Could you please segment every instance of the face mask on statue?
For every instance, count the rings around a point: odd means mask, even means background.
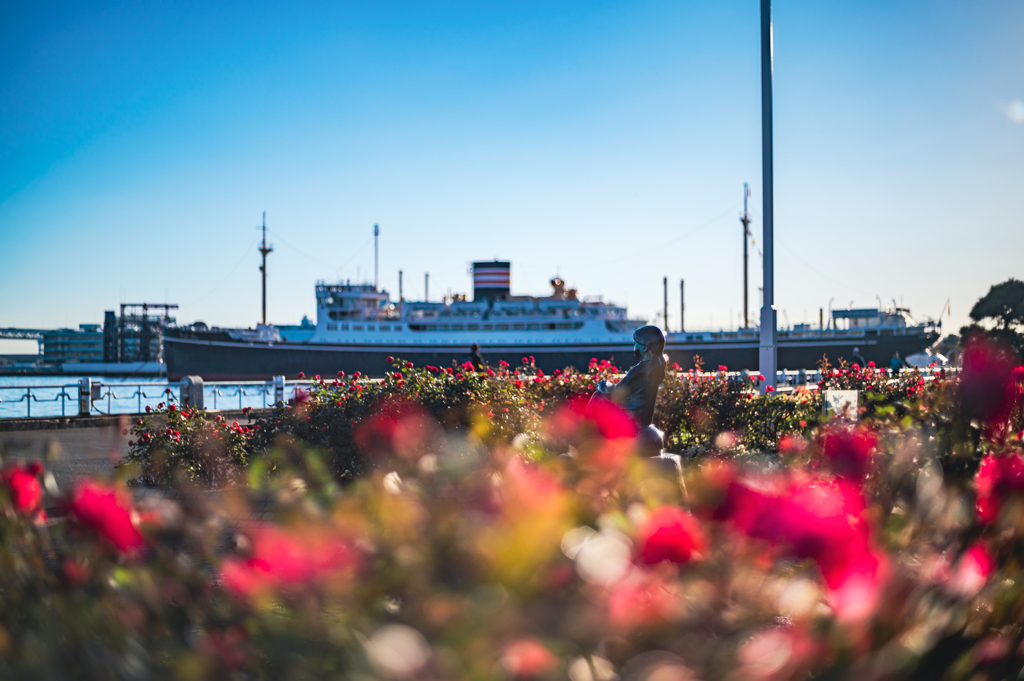
[[[635,342],[634,345],[634,353],[637,360],[639,361],[643,359],[644,355],[647,351],[647,347]]]

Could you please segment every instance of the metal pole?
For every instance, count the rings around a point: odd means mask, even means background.
[[[399,275],[398,279],[399,289],[399,300],[400,306],[404,302],[403,287],[403,271],[399,269],[398,275]]]
[[[379,286],[378,277],[378,249],[379,227],[376,223],[374,226],[374,290],[377,291]]]
[[[681,333],[685,331],[685,299],[684,292],[685,280],[681,279],[680,282],[680,331]]]
[[[749,328],[748,297],[749,290],[748,277],[748,240],[750,219],[749,217],[747,203],[749,195],[749,185],[744,182],[744,210],[741,218],[741,222],[743,226],[743,328]]]
[[[666,333],[669,331],[668,313],[668,279],[666,275],[663,279],[663,320]]]
[[[429,273],[425,273],[425,277],[424,282],[425,280],[424,297],[424,302],[429,302]]]
[[[773,60],[773,33],[771,0],[761,0],[761,72],[762,94],[762,179],[763,213],[763,304],[760,317],[759,362],[760,373],[767,379],[760,385],[763,393],[770,386],[774,391],[777,381],[777,314],[774,305],[773,218],[773,122],[772,118]]]

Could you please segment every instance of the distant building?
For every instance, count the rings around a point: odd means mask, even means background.
[[[60,329],[44,332],[40,341],[42,352],[42,360],[47,363],[60,364],[67,362],[102,362],[104,358],[104,335],[99,324],[80,324],[78,329]]]
[[[163,328],[174,323],[174,319],[168,313],[179,306],[172,304],[122,304],[119,317],[112,311],[105,311],[101,361],[109,363],[154,362],[163,362],[162,343]]]

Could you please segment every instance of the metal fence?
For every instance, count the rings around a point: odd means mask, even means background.
[[[822,379],[822,375],[819,369],[812,370],[778,370],[777,375],[777,385],[780,392],[802,387],[814,390]],[[956,375],[960,369],[956,367],[929,367],[931,368],[903,369],[904,372],[916,371],[927,381],[931,381],[941,372],[945,375]],[[760,375],[757,371],[729,371],[724,374],[730,378],[745,381]],[[898,380],[888,370],[889,380]],[[704,372],[700,375],[708,376],[714,375],[714,372]]]
[[[268,381],[205,382],[191,378],[176,382],[125,382],[107,383],[93,379],[81,379],[78,383],[0,386],[0,419],[32,417],[59,417],[142,413],[146,407],[157,408],[163,403],[204,407],[215,410],[270,407],[276,403],[293,399],[297,389],[308,389],[314,382],[297,380],[291,381],[280,376]]]
[[[84,378],[75,383],[60,385],[20,385],[0,386],[0,418],[80,416],[142,413],[147,406],[153,408],[172,403],[215,410],[251,408],[266,408],[294,398],[298,389],[308,390],[316,382],[309,380],[286,380],[283,375],[268,381],[203,382],[199,377],[187,377],[177,382],[155,383],[104,383],[100,380]],[[784,370],[777,373],[777,384],[782,393],[802,386],[814,390],[822,377],[819,370]],[[937,372],[956,373],[956,368],[936,369],[918,369],[925,380],[932,380]],[[746,381],[758,375],[755,371],[725,372],[729,378]],[[703,376],[711,376],[716,372],[703,372]]]

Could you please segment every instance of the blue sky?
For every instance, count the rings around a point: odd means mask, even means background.
[[[258,224],[265,209],[271,234],[268,305],[271,321],[290,324],[313,312],[315,280],[373,279],[372,224],[381,224],[381,282],[397,296],[397,270],[404,269],[406,297],[421,297],[424,272],[430,272],[431,296],[469,290],[468,262],[497,257],[513,260],[513,290],[543,295],[556,271],[585,295],[600,294],[650,318],[661,308],[662,276],[670,277],[670,328],[678,328],[678,279],[686,278],[688,328],[729,326],[742,309],[740,213],[743,182],[751,183],[753,229],[759,245],[761,228],[758,3],[754,2],[519,2],[261,3],[29,4],[6,8],[0,34],[0,326],[51,327],[98,321],[121,301],[178,302],[180,321],[249,326],[259,320]],[[949,297],[954,331],[989,285],[1024,274],[1024,0],[775,3],[776,299],[781,324],[817,320],[818,309],[901,300],[917,315],[937,316]],[[756,247],[751,262],[752,317],[756,317],[760,268]]]

